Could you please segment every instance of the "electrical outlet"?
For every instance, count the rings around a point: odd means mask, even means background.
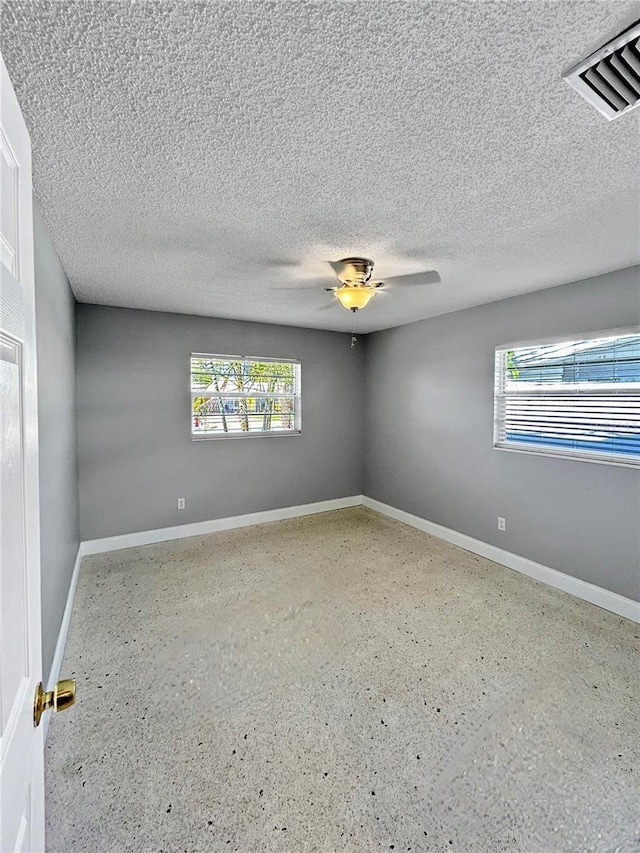
[[[180,510],[184,510],[186,507],[186,499],[183,497],[179,497],[177,500],[177,509]]]
[[[506,519],[503,517],[499,517],[498,516],[497,521],[498,530],[503,532],[506,531]]]

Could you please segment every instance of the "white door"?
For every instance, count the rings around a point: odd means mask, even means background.
[[[43,728],[34,728],[33,707],[36,686],[41,679],[40,570],[35,324],[31,164],[30,141],[6,68],[0,56],[0,381],[1,385],[0,592],[0,852],[37,853],[44,850],[44,805]]]

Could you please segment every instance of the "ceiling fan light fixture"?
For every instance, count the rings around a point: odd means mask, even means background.
[[[344,308],[354,312],[365,307],[369,302],[375,293],[375,289],[362,285],[346,285],[334,291],[336,296]]]

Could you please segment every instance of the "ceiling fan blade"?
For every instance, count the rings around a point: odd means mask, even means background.
[[[258,259],[258,263],[269,268],[294,268],[300,266],[300,261],[287,258],[281,258],[265,257],[267,258]]]
[[[313,285],[302,285],[294,283],[289,286],[278,286],[269,288],[270,290],[279,291],[286,291],[290,293],[301,291],[317,291],[322,283],[320,283]],[[332,290],[334,288],[324,288],[328,290]]]
[[[430,270],[406,275],[393,277],[385,279],[385,283],[392,286],[399,285],[423,285],[436,284],[441,282],[441,276],[434,270]]]

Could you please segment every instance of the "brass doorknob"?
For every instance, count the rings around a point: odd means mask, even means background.
[[[57,712],[65,709],[73,705],[76,700],[76,682],[72,679],[66,679],[57,682],[53,690],[44,692],[42,682],[38,682],[34,702],[34,727],[38,726],[44,711],[52,709]]]

